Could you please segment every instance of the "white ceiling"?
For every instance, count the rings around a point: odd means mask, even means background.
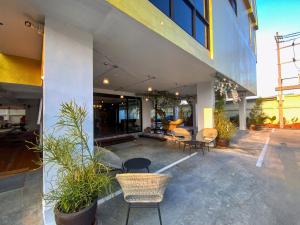
[[[183,50],[111,6],[103,0],[53,0],[49,1],[35,0],[1,0],[0,17],[0,22],[4,22],[4,26],[0,26],[0,51],[9,54],[37,59],[41,58],[42,37],[35,31],[24,26],[24,22],[27,18],[31,18],[35,21],[39,22],[43,22],[45,17],[54,17],[61,20],[92,33],[94,37],[94,88],[100,88],[109,89],[139,93],[146,91],[148,86],[158,90],[166,90],[188,94],[195,94],[195,83],[208,80],[215,74],[214,70]],[[103,85],[102,81],[104,77],[110,80],[110,85]],[[146,82],[149,76],[157,78]]]

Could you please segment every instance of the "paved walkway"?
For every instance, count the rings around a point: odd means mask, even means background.
[[[200,154],[176,166],[168,171],[173,177],[167,189],[165,199],[161,206],[164,224],[171,225],[221,225],[225,224],[240,225],[300,225],[300,190],[299,185],[300,147],[300,131],[283,130],[274,133],[264,132],[264,138],[271,134],[271,142],[262,168],[255,167],[258,155],[238,153],[231,150],[216,150],[207,154],[203,158]],[[101,220],[99,224],[108,225],[119,225],[124,224],[126,215],[126,204],[120,196],[100,206],[98,210],[98,215]],[[155,210],[145,209],[134,209],[131,215],[130,224],[139,225],[150,225],[158,224],[158,218]],[[264,143],[264,139],[257,138],[260,143]]]

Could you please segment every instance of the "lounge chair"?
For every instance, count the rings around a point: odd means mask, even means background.
[[[104,165],[112,169],[113,170],[117,170],[124,171],[123,162],[120,158],[119,156],[118,156],[114,153],[113,152],[101,147],[95,147],[94,149],[96,156],[97,160],[103,164]]]
[[[165,190],[168,182],[171,177],[167,175],[148,173],[149,174],[141,173],[129,173],[127,174],[117,174],[116,178],[120,184],[124,195],[124,199],[128,204],[128,208],[126,221],[126,225],[128,225],[129,216],[131,208],[157,208],[159,217],[160,225],[162,225],[162,222],[160,208],[160,203],[162,202]]]
[[[207,147],[208,152],[210,149],[209,147],[211,142],[212,143],[215,140],[218,135],[218,131],[214,128],[204,128],[198,132],[196,136],[196,140],[201,142],[204,143],[204,146]]]

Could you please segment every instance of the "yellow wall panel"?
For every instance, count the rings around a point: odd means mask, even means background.
[[[41,74],[41,62],[37,60],[30,59],[21,57],[8,55],[1,53],[0,54],[0,83],[6,83],[21,84],[26,85],[41,86],[42,85]]]

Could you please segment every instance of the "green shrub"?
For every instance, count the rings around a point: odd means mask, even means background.
[[[76,212],[91,205],[98,197],[109,193],[112,180],[108,173],[108,169],[96,160],[97,157],[93,154],[88,144],[88,136],[84,129],[83,125],[87,115],[86,109],[77,105],[74,101],[62,104],[57,121],[51,133],[43,136],[43,145],[36,145],[32,143],[30,148],[44,152],[43,164],[57,165],[58,169],[56,178],[53,183],[52,188],[43,198],[49,203],[54,203],[59,211],[65,213],[71,213]]]
[[[237,130],[237,129],[233,123],[227,118],[225,116],[223,110],[216,110],[215,113],[215,119],[214,117],[215,123],[215,128],[217,129],[218,133],[218,138],[220,139],[229,140],[233,137]]]
[[[255,125],[261,125],[265,123],[265,122],[268,118],[262,110],[262,103],[263,99],[259,98],[257,98],[254,107],[252,108],[250,112],[249,123]]]

